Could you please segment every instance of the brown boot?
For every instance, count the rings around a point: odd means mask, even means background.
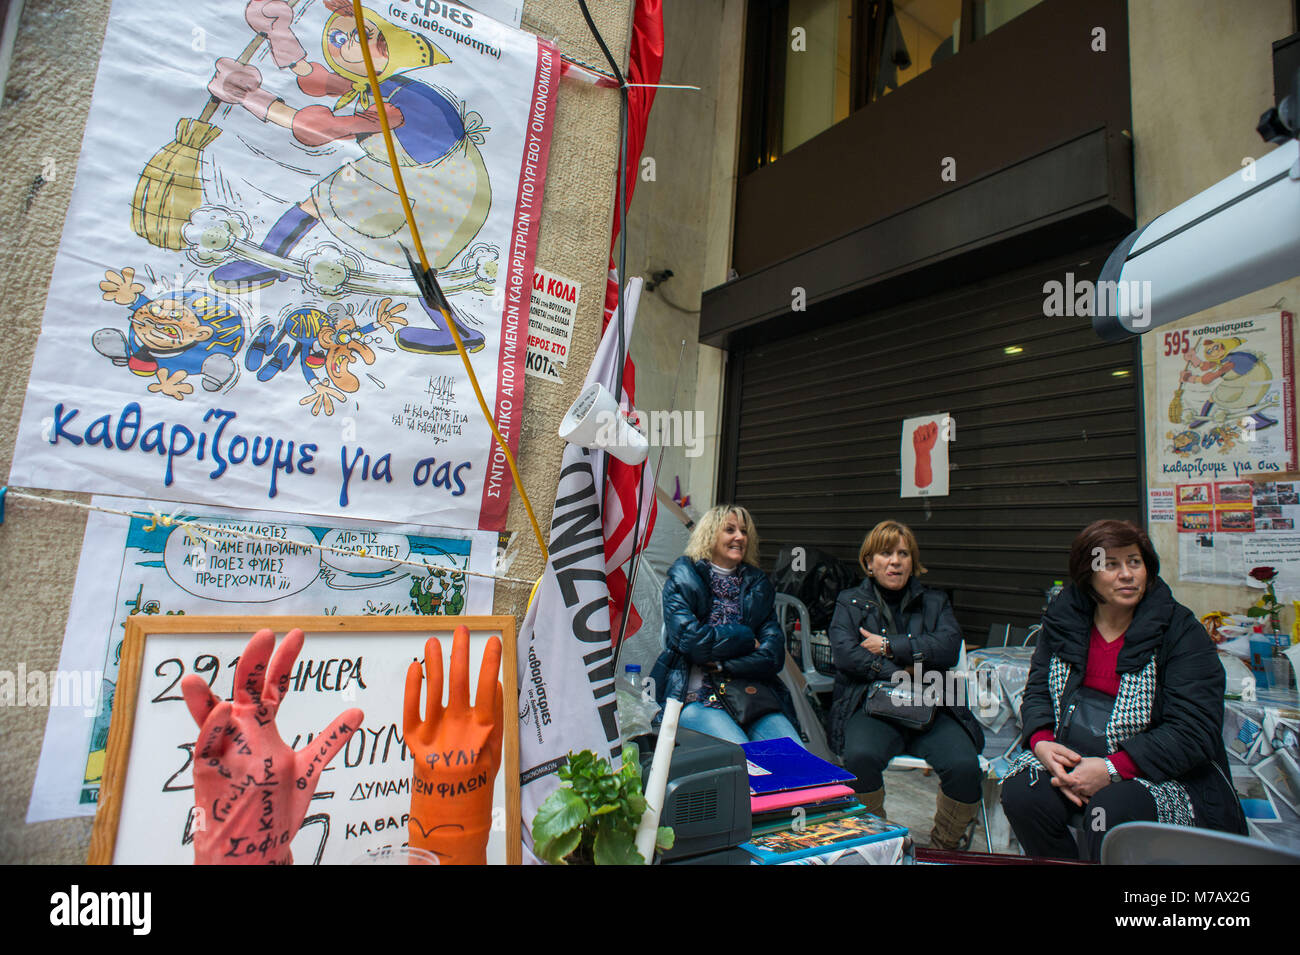
[[[883,787],[872,792],[866,793],[857,793],[858,800],[868,813],[878,816],[883,817],[884,813],[885,791]]]
[[[967,803],[960,803],[948,797],[940,790],[938,794],[936,812],[930,836],[931,848],[945,850],[961,848],[969,848],[969,844],[960,847],[969,825],[981,806],[981,802]]]

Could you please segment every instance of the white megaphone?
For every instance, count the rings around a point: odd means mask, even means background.
[[[587,386],[580,394],[565,415],[559,427],[559,436],[568,442],[587,448],[607,451],[628,465],[636,465],[645,461],[648,455],[647,437],[634,427],[621,412],[613,397],[598,381]]]

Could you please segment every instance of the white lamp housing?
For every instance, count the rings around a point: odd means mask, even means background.
[[[1139,314],[1121,306],[1094,313],[1093,328],[1105,340],[1117,341],[1300,275],[1300,141],[1294,139],[1160,216],[1132,234],[1114,250],[1103,267],[1097,286],[1118,290],[1120,296],[1146,303]]]
[[[593,382],[582,391],[565,415],[559,427],[559,436],[570,443],[595,450],[607,451],[628,465],[642,464],[648,456],[648,442],[645,436],[627,421],[611,394],[598,382]]]

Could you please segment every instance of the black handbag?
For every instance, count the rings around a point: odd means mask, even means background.
[[[921,689],[919,682],[913,679],[907,679],[897,683],[892,680],[876,680],[869,685],[863,708],[869,716],[891,722],[900,728],[915,731],[924,731],[930,727],[937,715],[937,706],[920,702]],[[885,622],[884,633],[901,633],[887,602],[877,588],[878,605]]]
[[[919,686],[911,679],[898,683],[887,680],[877,680],[869,685],[863,708],[869,716],[892,722],[904,729],[922,731],[928,729],[935,719],[937,709],[935,705],[918,702]]]
[[[745,728],[751,723],[772,713],[783,711],[782,701],[774,689],[767,684],[737,677],[730,677],[718,681],[716,685],[715,697],[740,727]]]
[[[1056,734],[1058,742],[1084,757],[1106,757],[1110,755],[1106,738],[1106,728],[1110,721],[1116,698],[1097,690],[1085,687],[1080,687],[1061,718]]]

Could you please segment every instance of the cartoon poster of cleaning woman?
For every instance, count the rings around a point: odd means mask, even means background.
[[[523,394],[527,312],[560,64],[554,46],[457,4],[367,0],[358,21],[351,0],[205,0],[170,9],[145,0],[114,0],[87,129],[76,183],[57,259],[10,479],[15,484],[382,519],[418,514],[449,527],[500,528],[511,486],[454,344],[454,325],[502,432],[516,445]],[[396,162],[421,244],[453,307],[450,319],[424,305],[409,268],[416,240],[400,198]],[[441,415],[467,423],[455,433],[420,433],[403,410],[430,393],[435,379]],[[379,80],[376,97],[367,74],[367,55]],[[382,131],[385,120],[392,133],[392,156]]]
[[[1162,436],[1161,471],[1170,483],[1233,479],[1246,475],[1268,474],[1296,469],[1296,422],[1292,315],[1288,312],[1273,312],[1258,316],[1218,321],[1206,325],[1162,331],[1156,361],[1158,428]]]

